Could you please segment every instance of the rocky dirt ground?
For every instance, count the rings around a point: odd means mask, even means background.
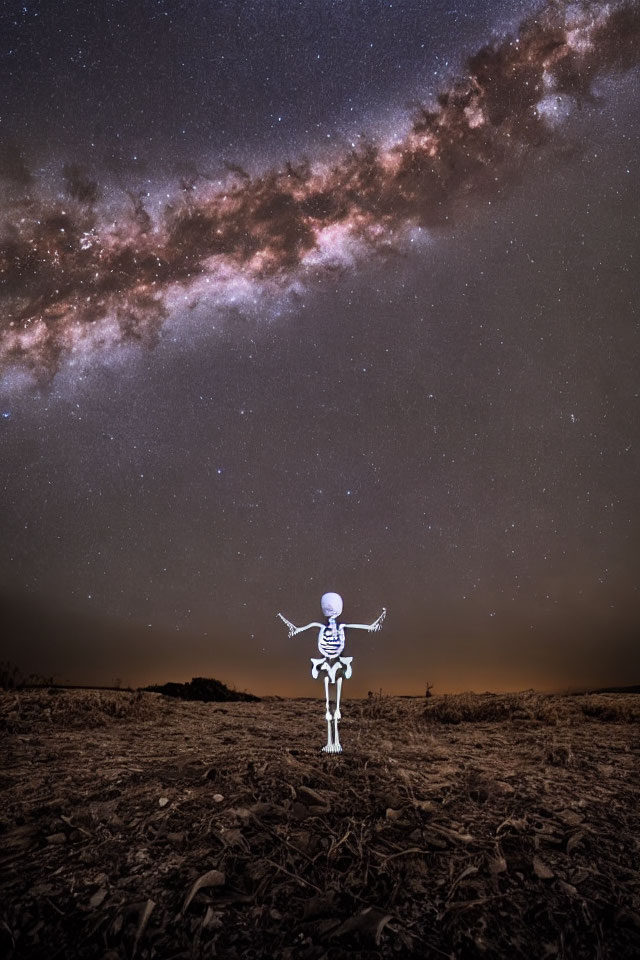
[[[343,755],[323,755],[324,702],[295,700],[216,704],[184,703],[149,693],[41,690],[1,693],[0,950],[6,958],[264,958],[295,960],[409,957],[434,958],[640,958],[640,696],[549,697],[533,694],[436,697],[425,700],[377,697],[343,703]]]

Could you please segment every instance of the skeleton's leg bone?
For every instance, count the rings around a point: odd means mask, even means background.
[[[340,704],[341,694],[341,690],[343,679],[340,675],[337,679],[336,688],[336,702],[334,714],[334,720],[339,721],[341,718]]]
[[[331,724],[332,716],[330,709],[329,682],[329,677],[325,675],[325,685],[326,707],[326,711],[325,715],[327,723],[327,743],[323,750],[325,752],[333,752],[333,747],[331,734],[332,732]]]
[[[337,678],[336,687],[336,704],[334,714],[334,734],[333,738],[334,748],[334,752],[342,752],[342,748],[339,740],[338,727],[339,720],[341,720],[340,701],[342,682],[342,678],[341,676]]]

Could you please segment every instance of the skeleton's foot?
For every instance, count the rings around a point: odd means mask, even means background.
[[[342,752],[342,748],[339,742],[335,744],[331,743],[327,743],[322,749],[323,752],[332,753],[338,753]]]

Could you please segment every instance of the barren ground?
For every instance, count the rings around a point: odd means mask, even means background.
[[[545,697],[538,695],[434,697],[427,701],[391,698],[344,702],[341,733],[345,754],[323,755],[324,705],[320,699],[217,704],[183,703],[154,694],[41,691],[1,693],[0,950],[7,958],[264,958],[303,960],[350,958],[640,958],[640,696]]]

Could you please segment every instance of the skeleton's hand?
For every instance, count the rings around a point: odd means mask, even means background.
[[[374,632],[379,631],[382,623],[385,618],[386,614],[386,608],[383,608],[381,615],[369,626],[369,631]]]
[[[293,637],[299,630],[294,624],[289,621],[280,613],[276,614],[284,623],[287,627],[289,632],[288,633],[289,638]]]

